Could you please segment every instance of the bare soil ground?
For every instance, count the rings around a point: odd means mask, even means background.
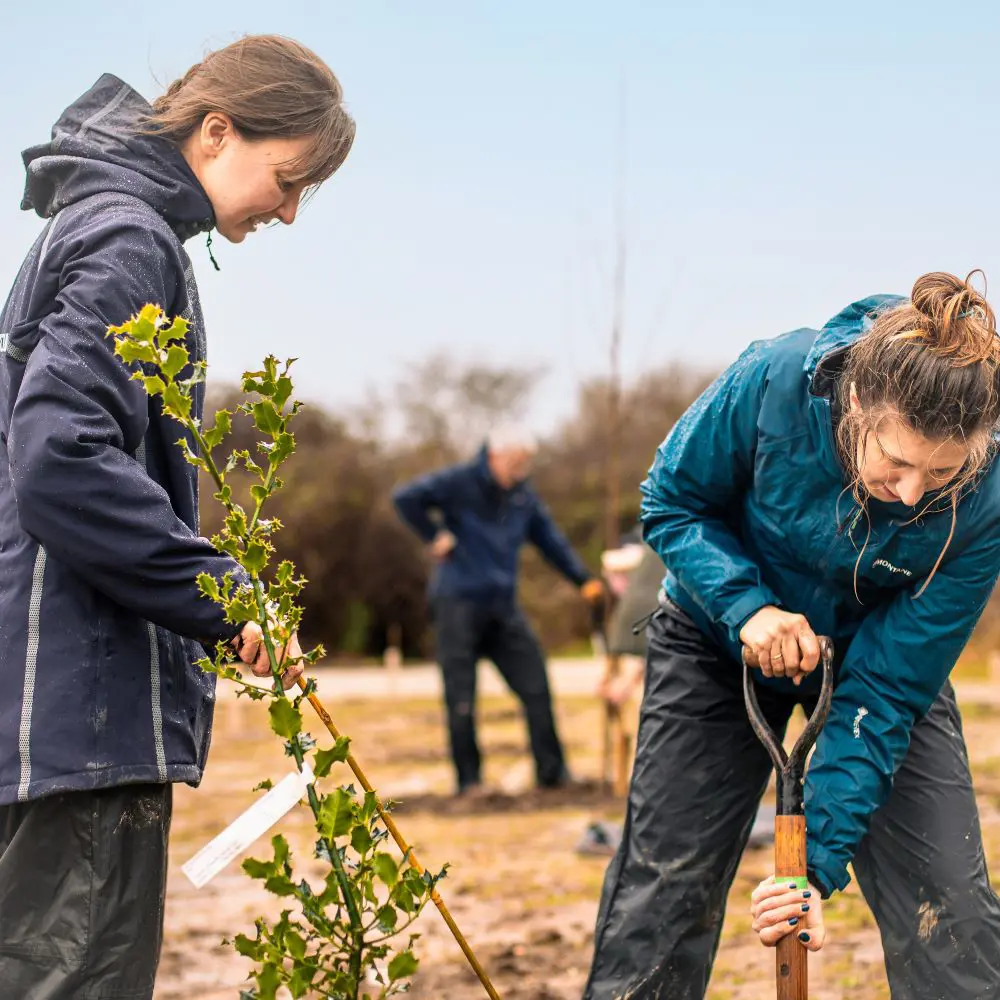
[[[452,866],[440,891],[505,1000],[578,1000],[587,974],[605,858],[579,855],[573,850],[591,819],[620,820],[624,806],[593,782],[571,791],[534,792],[523,726],[514,700],[489,691],[480,706],[481,738],[487,761],[486,780],[502,791],[491,800],[470,805],[453,802],[440,708],[433,689],[421,695],[411,685],[389,697],[380,684],[338,700],[336,671],[321,680],[321,694],[341,728],[354,738],[354,751],[383,795],[398,800],[397,821],[427,867]],[[251,929],[254,916],[278,907],[233,863],[202,891],[193,889],[179,866],[253,801],[252,787],[264,777],[278,779],[291,768],[259,705],[221,697],[209,770],[201,789],[177,788],[164,947],[155,1000],[237,1000],[248,967],[221,939]],[[889,1000],[878,935],[865,903],[854,886],[828,905],[829,944],[810,962],[813,1000]],[[749,930],[747,903],[750,889],[771,870],[770,850],[760,849],[745,855],[732,891],[722,942],[709,994],[713,1000],[756,1000],[773,994],[773,953],[758,946]],[[990,704],[981,687],[963,705],[988,858],[1000,856],[1000,704]],[[417,951],[422,963],[409,996],[423,1000],[471,1000],[485,996],[435,909],[429,906],[420,921]],[[600,771],[601,711],[594,698],[575,692],[558,698],[559,723],[573,769],[580,778],[596,778]],[[309,854],[311,828],[303,806],[281,822],[302,864]],[[328,780],[346,784],[349,775],[335,771]],[[318,721],[310,729],[318,739],[326,735]]]

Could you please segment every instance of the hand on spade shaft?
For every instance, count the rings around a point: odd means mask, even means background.
[[[818,891],[811,886],[805,891],[791,887],[788,881],[778,880],[773,875],[759,884],[752,894],[750,911],[752,919],[752,928],[765,947],[775,947],[780,940],[790,934],[794,934],[806,949],[812,951],[820,951],[825,941],[825,929],[822,913],[822,902]]]

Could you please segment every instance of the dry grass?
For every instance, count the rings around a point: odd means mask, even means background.
[[[594,920],[606,859],[578,856],[573,849],[590,819],[620,817],[623,804],[589,791],[577,796],[526,794],[502,812],[460,810],[449,803],[451,777],[438,703],[426,699],[372,700],[336,704],[334,714],[342,728],[355,736],[355,751],[384,795],[402,800],[397,820],[428,866],[453,865],[441,891],[507,1000],[569,1000],[580,996],[589,964]],[[166,934],[157,1000],[235,1000],[246,971],[243,962],[219,941],[251,926],[253,915],[273,904],[233,864],[203,891],[194,891],[178,866],[253,800],[250,790],[263,777],[279,778],[291,766],[267,728],[262,707],[225,699],[221,704],[209,773],[201,790],[177,789]],[[814,1000],[888,1000],[878,935],[863,899],[854,886],[827,908],[831,943],[811,964]],[[773,993],[773,955],[754,942],[746,913],[749,890],[771,869],[767,850],[748,852],[733,886],[710,996],[714,1000],[755,1000]],[[435,911],[424,916],[418,948],[424,962],[410,995],[421,1000],[463,1000],[484,996]],[[486,781],[528,791],[532,779],[522,723],[513,700],[495,697],[481,703],[482,741],[487,758]],[[976,706],[965,710],[966,730],[974,764],[988,855],[1000,853],[1000,714],[995,708]],[[582,777],[598,775],[602,716],[593,699],[571,698],[559,703],[559,721],[575,771]],[[283,828],[302,859],[308,856],[311,828],[302,810],[287,817]]]

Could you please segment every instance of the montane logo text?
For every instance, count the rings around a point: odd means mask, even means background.
[[[893,565],[888,560],[880,558],[874,561],[873,568],[878,567],[882,567],[893,573],[901,574],[911,578],[914,574],[907,569]]]

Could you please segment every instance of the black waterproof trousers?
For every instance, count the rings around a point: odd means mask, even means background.
[[[522,611],[508,600],[477,602],[454,598],[437,597],[432,601],[438,660],[442,671],[451,749],[459,791],[479,782],[481,777],[481,758],[476,735],[475,703],[478,661],[482,658],[491,659],[513,693],[523,705],[539,786],[553,786],[566,778],[563,750],[556,730],[544,656],[539,643]]]
[[[161,944],[167,868],[167,841],[171,815],[171,785],[129,785],[99,791],[65,793],[30,802],[0,807],[0,996],[5,1000],[151,1000]]]
[[[655,616],[648,630],[647,676],[623,841],[607,872],[597,923],[594,958],[584,1000],[699,1000],[704,997],[718,943],[728,893],[772,766],[746,719],[740,670],[678,607],[669,604]],[[1000,904],[990,886],[960,717],[950,683],[913,730],[911,745],[886,803],[875,815],[854,859],[855,875],[879,925],[892,1000],[976,1000],[1000,997]],[[775,732],[783,732],[797,699],[758,685],[760,704]]]

